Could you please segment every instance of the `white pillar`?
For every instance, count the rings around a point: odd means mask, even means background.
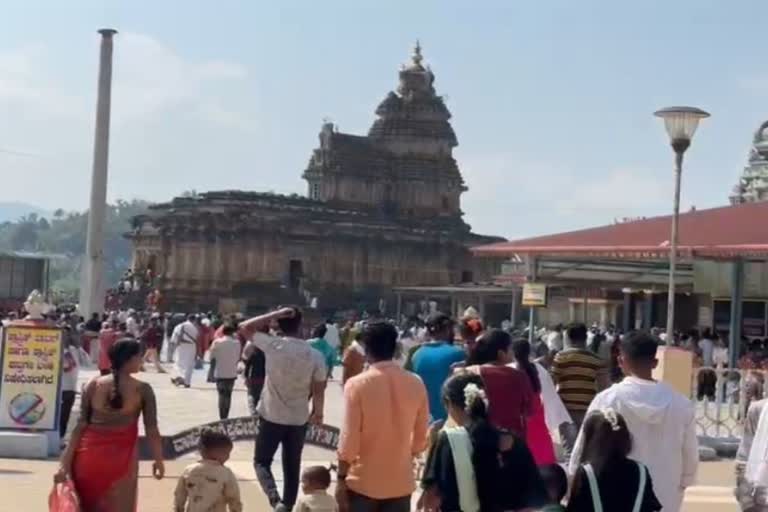
[[[116,31],[112,29],[103,29],[98,31],[102,35],[100,53],[95,134],[94,151],[86,248],[83,263],[81,278],[80,303],[81,314],[88,318],[93,312],[102,312],[104,308],[105,287],[103,282],[104,266],[103,252],[104,248],[104,225],[106,204],[111,96],[113,37]]]

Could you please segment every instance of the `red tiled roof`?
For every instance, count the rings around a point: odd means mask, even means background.
[[[671,225],[671,215],[575,231],[475,247],[472,251],[479,256],[510,256],[517,254],[587,256],[592,257],[643,258],[660,258],[668,256]],[[684,256],[692,257],[697,255],[705,257],[768,256],[768,202],[753,203],[687,212],[679,216],[679,252]]]

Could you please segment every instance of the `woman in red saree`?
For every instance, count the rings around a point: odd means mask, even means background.
[[[109,352],[112,374],[92,379],[86,387],[81,400],[81,416],[61,459],[61,466],[55,478],[56,482],[71,478],[81,500],[82,512],[137,512],[138,459],[137,454],[138,432],[138,417],[142,416],[154,459],[153,476],[160,480],[164,475],[160,435],[157,425],[155,396],[151,387],[146,383],[134,379],[131,374],[138,372],[142,362],[139,344],[133,339],[122,339],[111,346]]]

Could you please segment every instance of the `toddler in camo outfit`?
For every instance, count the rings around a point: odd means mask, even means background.
[[[232,471],[223,464],[229,459],[234,444],[227,435],[210,429],[204,429],[200,435],[200,448],[201,460],[187,467],[179,479],[175,493],[174,512],[243,512],[243,506],[241,501],[238,482]]]

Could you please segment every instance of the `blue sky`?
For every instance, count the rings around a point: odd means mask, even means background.
[[[0,150],[30,154],[0,153],[0,201],[19,200],[50,208],[82,209],[87,206],[91,162],[99,27],[117,28],[109,197],[166,200],[185,190],[239,189],[305,193],[300,176],[316,143],[322,119],[329,116],[344,132],[365,133],[374,119],[373,109],[396,84],[398,66],[407,60],[415,38],[421,39],[426,59],[435,73],[438,92],[446,96],[460,144],[455,153],[469,188],[461,204],[475,230],[514,238],[613,222],[615,218],[664,214],[671,208],[672,158],[661,123],[651,113],[661,106],[691,103],[713,113],[700,128],[687,155],[683,181],[683,204],[700,208],[724,204],[744,165],[754,129],[768,117],[768,67],[764,21],[768,16],[768,2],[700,0],[626,2],[606,1],[492,1],[284,2],[175,0],[118,2],[73,0],[66,2],[29,0],[4,4],[0,25]]]

